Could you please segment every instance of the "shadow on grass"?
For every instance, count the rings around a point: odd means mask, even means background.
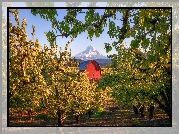
[[[162,112],[164,111],[157,111],[154,115],[153,119],[150,120],[148,117],[147,113],[145,113],[145,117],[143,118],[140,117],[140,113],[139,115],[135,115],[133,112],[133,110],[121,110],[117,109],[119,110],[111,111],[107,110],[102,112],[98,112],[94,113],[91,117],[93,118],[88,118],[88,115],[85,115],[85,114],[81,116],[80,124],[76,124],[76,121],[74,116],[71,116],[73,115],[67,117],[64,122],[64,126],[109,126],[132,126],[130,127],[135,126],[166,126],[171,127],[171,125],[167,116]],[[57,126],[58,119],[57,118],[53,118],[48,115],[48,113],[44,114],[34,116],[33,121],[29,121],[27,120],[27,116],[24,116],[21,120],[16,117],[11,117],[11,123],[8,124],[11,126],[53,126]]]

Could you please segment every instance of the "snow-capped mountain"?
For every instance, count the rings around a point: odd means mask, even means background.
[[[87,60],[102,59],[108,59],[107,56],[105,56],[99,53],[95,48],[90,45],[86,48],[86,50],[74,56],[76,59]]]

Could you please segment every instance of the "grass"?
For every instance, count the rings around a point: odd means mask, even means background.
[[[85,114],[80,117],[80,122],[81,122],[80,126],[171,126],[170,125],[168,121],[168,118],[164,112],[165,111],[160,110],[156,110],[154,114],[154,118],[151,120],[149,119],[148,114],[149,113],[146,113],[144,118],[141,118],[140,115],[134,115],[133,111],[132,109],[126,110],[122,110],[118,109],[114,112],[107,110],[102,111],[104,112],[99,111],[95,113],[88,120],[88,115]],[[10,126],[56,126],[58,121],[58,118],[54,117],[53,118],[47,113],[37,113],[39,114],[34,114],[33,117],[34,120],[32,121],[25,120],[24,116],[25,117],[27,117],[27,115],[23,115],[23,118],[21,118],[15,114],[10,114],[11,117],[10,122]],[[66,126],[78,126],[80,125],[76,124],[76,121],[74,116],[70,116],[65,119],[64,124]]]
[[[97,112],[90,117],[94,118],[100,118],[102,116],[102,112]]]
[[[135,118],[132,118],[133,127],[134,126],[142,126],[142,125],[141,121]]]
[[[34,117],[35,120],[46,120],[50,118],[51,118],[51,116],[47,114],[41,114]]]

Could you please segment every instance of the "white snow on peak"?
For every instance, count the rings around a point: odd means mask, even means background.
[[[85,49],[86,50],[74,56],[75,58],[80,59],[86,60],[101,59],[109,59],[107,57],[99,53],[93,46],[90,45]]]

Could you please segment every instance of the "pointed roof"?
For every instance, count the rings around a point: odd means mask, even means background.
[[[92,60],[86,60],[88,61],[84,61],[80,64],[79,69],[80,70],[86,70],[86,68],[88,65]]]

